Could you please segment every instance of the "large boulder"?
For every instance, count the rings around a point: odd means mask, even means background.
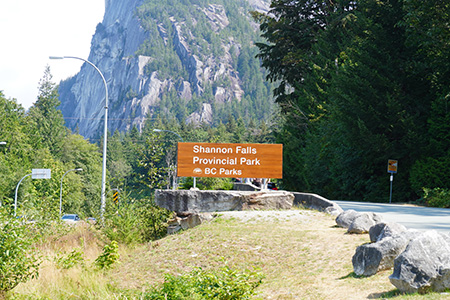
[[[175,216],[173,219],[169,220],[168,225],[167,232],[168,234],[172,234],[177,232],[181,230],[187,230],[187,229],[195,227],[205,222],[209,221],[214,217],[209,213],[193,213],[195,214],[179,215]]]
[[[352,258],[352,262],[354,271],[356,275],[370,276],[376,274],[378,271],[390,269],[394,266],[394,259],[405,250],[409,241],[416,233],[413,231],[406,231],[397,235],[385,237],[385,238],[375,243],[370,243],[362,245],[357,248],[353,257]]]
[[[400,224],[393,222],[380,222],[371,227],[369,230],[370,241],[372,242],[376,242],[381,240],[386,237],[398,235],[399,234],[406,231],[407,229],[406,227]]]
[[[353,221],[348,228],[347,232],[350,233],[362,234],[363,233],[368,233],[371,227],[378,223],[382,222],[382,218],[381,216],[377,214],[372,212],[368,213],[369,212],[363,212],[365,213],[360,213]]]
[[[281,210],[292,209],[294,197],[291,193],[283,191],[272,191],[270,192],[257,192],[249,193],[241,195],[241,205],[238,210],[265,210],[270,209]]]
[[[294,196],[290,193],[285,191],[270,191],[266,192],[254,191],[217,191],[209,190],[205,191],[195,190],[157,190],[155,194],[155,201],[158,206],[165,208],[178,214],[186,214],[204,212],[231,211],[236,210],[256,210],[263,209],[267,210],[274,209],[292,209]]]
[[[315,194],[307,193],[293,192],[294,197],[294,205],[300,205],[306,208],[321,211],[336,216],[343,212],[343,209],[337,204],[319,195]]]
[[[343,211],[343,212],[339,214],[335,220],[336,224],[340,227],[345,228],[349,228],[349,227],[352,223],[361,213],[357,212],[354,210],[350,209],[350,210]]]
[[[397,257],[394,262],[394,269],[393,273],[389,278],[391,283],[402,292],[409,293],[416,293],[414,292],[424,293],[430,291],[441,292],[450,288],[450,249],[449,236],[435,231],[426,231],[414,237],[409,243],[404,252]]]

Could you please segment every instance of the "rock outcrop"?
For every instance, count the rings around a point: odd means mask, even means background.
[[[315,194],[307,193],[293,192],[294,196],[294,205],[300,206],[300,205],[306,208],[321,211],[333,215],[337,216],[343,212],[342,208],[337,204],[319,195]]]
[[[97,27],[91,43],[91,50],[88,60],[96,65],[106,79],[109,94],[108,101],[108,130],[113,133],[115,130],[126,131],[135,126],[141,131],[146,119],[158,113],[170,114],[172,110],[160,103],[165,98],[182,107],[187,108],[185,117],[189,123],[211,123],[215,117],[211,101],[223,104],[229,103],[233,100],[240,101],[244,93],[243,77],[250,74],[240,74],[238,70],[238,59],[244,48],[254,47],[253,41],[247,39],[244,44],[229,33],[221,35],[221,31],[231,32],[230,25],[232,21],[229,17],[230,13],[237,14],[251,24],[251,19],[248,12],[253,9],[268,11],[270,0],[251,0],[247,3],[236,1],[237,11],[227,11],[225,5],[207,4],[203,7],[198,4],[185,7],[202,17],[189,21],[175,15],[162,19],[155,15],[148,17],[153,11],[145,12],[144,0],[107,0],[104,19]],[[61,82],[59,90],[61,104],[60,108],[65,118],[67,127],[73,130],[77,129],[80,134],[88,138],[95,137],[102,133],[105,102],[105,90],[103,82],[96,70],[85,63],[78,74],[68,80]],[[155,40],[161,41],[166,53],[170,53],[172,61],[164,61],[162,55],[152,55],[153,51],[145,50]],[[179,71],[163,71],[160,66],[170,69],[175,62]],[[202,99],[203,103],[192,105],[186,105],[194,98]],[[198,24],[205,31],[198,37],[195,28]],[[255,57],[251,56],[240,59],[246,64]],[[259,77],[264,78],[261,68]]]
[[[211,212],[240,210],[283,209],[291,209],[293,204],[294,197],[291,193],[283,191],[266,192],[254,191],[211,191],[207,190],[203,191],[197,190],[157,190],[155,193],[155,203],[159,206],[175,212],[179,215],[184,214]]]

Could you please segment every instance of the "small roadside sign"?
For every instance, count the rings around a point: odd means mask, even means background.
[[[388,160],[388,167],[387,172],[390,173],[397,173],[398,163],[398,161],[396,160]]]
[[[32,169],[32,179],[50,179],[51,177],[51,169]]]

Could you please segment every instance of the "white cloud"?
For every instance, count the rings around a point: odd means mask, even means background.
[[[75,56],[87,59],[90,51],[90,43],[97,24],[102,21],[105,7],[105,0],[79,0],[75,1],[61,0],[17,0],[13,1],[0,1],[0,9],[2,16],[0,20],[0,41],[1,45],[0,66],[0,88],[7,98],[15,98],[27,109],[36,101],[38,90],[38,84],[43,75],[46,64],[50,65],[53,81],[57,83],[77,73],[82,65],[82,61],[74,60],[49,60],[48,56]]]

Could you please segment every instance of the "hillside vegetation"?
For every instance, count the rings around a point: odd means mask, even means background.
[[[240,276],[242,284],[245,280],[243,274],[249,270],[262,280],[251,299],[328,299],[332,300],[365,299],[443,299],[444,295],[434,294],[401,296],[389,282],[388,277],[391,271],[384,271],[368,278],[354,276],[351,259],[357,246],[369,241],[368,235],[348,235],[345,229],[336,227],[333,217],[320,213],[304,210],[289,211],[289,218],[282,212],[274,212],[271,218],[264,218],[254,211],[253,218],[244,222],[238,217],[227,219],[221,217],[197,227],[156,241],[131,247],[121,246],[119,250],[119,263],[112,265],[111,269],[99,272],[94,270],[92,263],[101,252],[101,247],[95,245],[98,235],[93,228],[78,228],[56,241],[51,241],[42,246],[46,259],[42,266],[39,278],[18,286],[13,295],[13,299],[64,299],[71,298],[94,299],[149,299],[151,292],[154,288],[159,289],[169,274],[176,277],[184,276],[199,268],[211,276],[220,274],[223,267],[227,267]],[[55,256],[71,252],[74,248],[83,253],[83,260],[70,269],[58,269],[54,261]]]

